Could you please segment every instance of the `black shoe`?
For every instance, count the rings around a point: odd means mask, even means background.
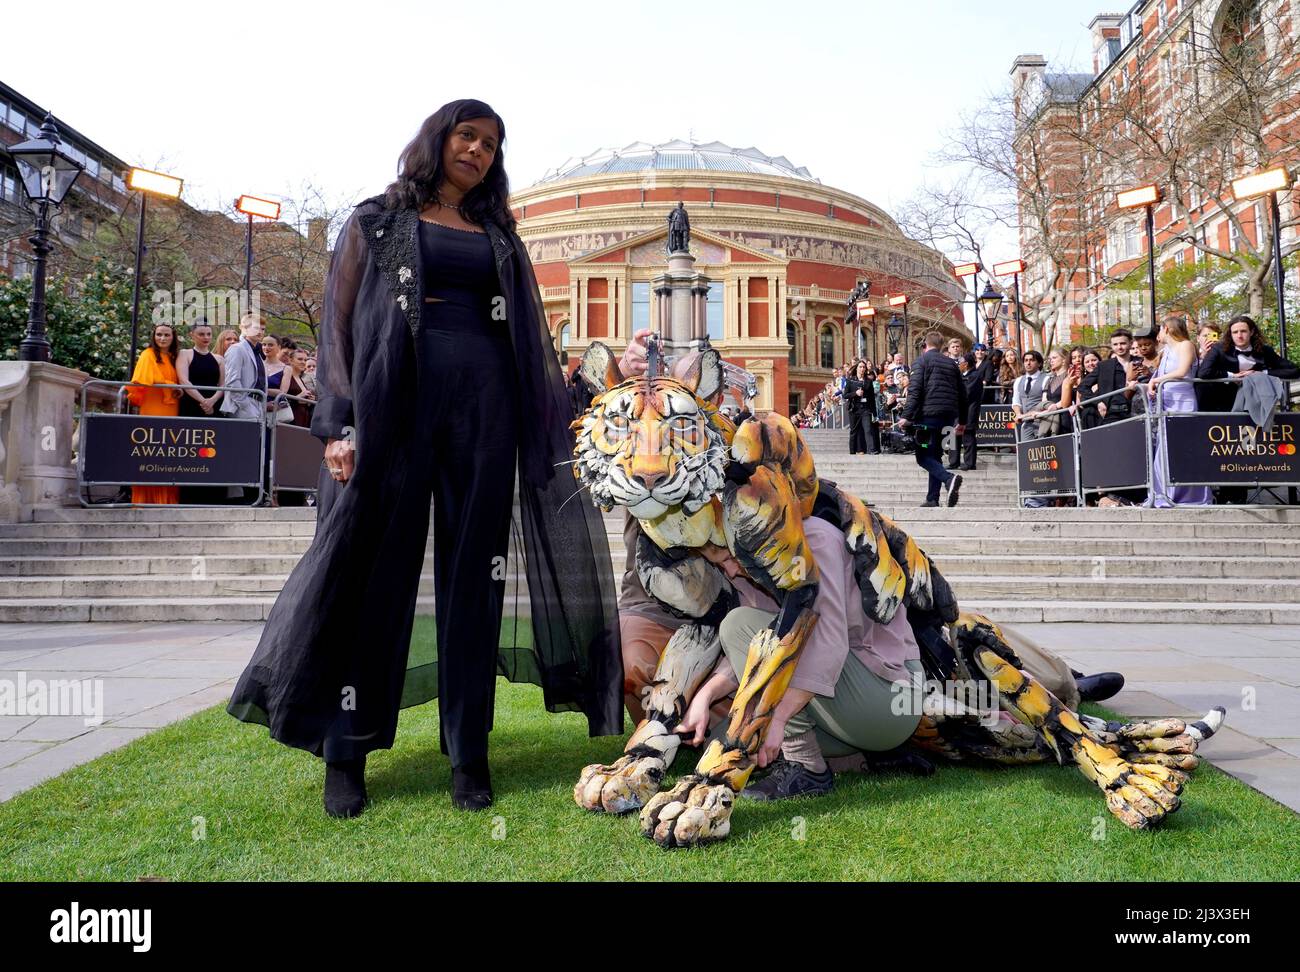
[[[360,815],[369,801],[364,780],[365,756],[358,759],[327,763],[323,795],[324,807],[327,814],[337,818],[348,818]]]
[[[974,471],[977,467],[974,465],[963,465],[958,468],[962,471]]]
[[[927,500],[921,504],[921,508],[936,508],[940,505],[937,501],[931,500]]]
[[[963,478],[960,474],[955,474],[949,482],[947,489],[947,506],[951,508],[956,506],[958,502],[960,488],[962,484]]]
[[[833,774],[829,768],[820,773],[814,773],[804,765],[786,760],[782,757],[772,764],[768,773],[763,779],[744,788],[740,796],[754,800],[767,801],[785,799],[797,796],[820,796],[831,792],[833,788]]]
[[[919,777],[932,776],[936,770],[935,765],[927,758],[902,746],[890,751],[878,752],[863,752],[864,762],[864,771],[873,773],[896,772]]]
[[[488,763],[485,758],[453,769],[453,783],[452,802],[459,810],[478,811],[490,807],[493,800]]]
[[[945,467],[949,471],[956,470],[963,467],[961,467],[957,464],[946,464]]]
[[[1124,676],[1117,672],[1104,672],[1086,676],[1075,673],[1076,684],[1081,700],[1089,702],[1098,702],[1112,697],[1123,689],[1125,682]]]

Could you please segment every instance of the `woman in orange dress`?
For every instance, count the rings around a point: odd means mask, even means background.
[[[182,392],[174,388],[151,388],[146,386],[179,384],[179,378],[175,367],[177,352],[175,331],[170,324],[158,323],[154,328],[149,345],[139,355],[127,394],[130,402],[138,407],[139,414],[149,416],[177,416]],[[177,504],[179,500],[179,486],[132,486],[132,504]]]

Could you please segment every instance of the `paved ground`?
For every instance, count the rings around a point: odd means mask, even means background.
[[[261,623],[151,623],[0,624],[0,693],[37,680],[102,680],[103,723],[88,725],[82,715],[0,715],[0,801],[177,719],[225,700],[257,640]],[[1227,726],[1206,746],[1205,755],[1221,769],[1300,812],[1300,626],[1073,624],[1019,624],[1015,626],[1085,671],[1120,670],[1128,677],[1128,688],[1109,704],[1126,714],[1197,716],[1219,703],[1228,709]]]

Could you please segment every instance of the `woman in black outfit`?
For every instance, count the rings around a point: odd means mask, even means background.
[[[399,709],[439,697],[441,747],[452,763],[452,800],[461,809],[483,809],[493,801],[487,760],[496,674],[541,685],[548,710],[584,712],[592,736],[622,732],[622,669],[613,581],[603,521],[592,503],[573,498],[571,409],[530,261],[515,230],[501,148],[506,134],[500,117],[481,100],[449,102],[426,120],[401,157],[399,176],[384,195],[359,204],[340,236],[332,258],[318,352],[317,397],[311,431],[327,442],[314,541],[271,611],[258,648],[234,691],[228,711],[239,719],[269,725],[273,738],[325,758],[325,811],[344,818],[361,812],[367,801],[364,774],[367,753],[393,745]],[[517,472],[533,644],[499,647],[507,547]],[[420,657],[409,649],[433,497],[437,658]]]
[[[1100,377],[1098,370],[1101,363],[1100,353],[1096,349],[1088,348],[1084,350],[1082,374],[1075,390],[1075,404],[1079,405],[1077,419],[1082,429],[1090,429],[1098,427],[1102,421],[1096,402],[1085,405],[1078,404],[1098,396],[1098,384]]]
[[[200,319],[191,328],[190,333],[193,346],[180,351],[177,357],[176,366],[179,384],[199,386],[183,391],[179,406],[179,416],[192,418],[222,418],[219,408],[223,393],[217,389],[223,384],[224,373],[222,359],[212,351],[212,328],[205,320]],[[226,498],[226,487],[202,486],[181,486],[179,493],[180,503],[190,505],[222,505]]]
[[[863,360],[858,363],[852,376],[846,379],[843,395],[848,404],[850,421],[849,454],[880,454],[879,429],[875,422],[876,403],[873,379],[868,361]],[[868,432],[871,440],[871,449],[867,447]]]

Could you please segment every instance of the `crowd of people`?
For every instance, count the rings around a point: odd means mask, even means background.
[[[1195,331],[1183,317],[1167,317],[1157,329],[1134,332],[1121,328],[1111,334],[1107,348],[1076,347],[1050,350],[1046,360],[1036,351],[1025,352],[1022,365],[1003,366],[1000,385],[1013,409],[1020,441],[1091,429],[1158,409],[1165,413],[1242,411],[1236,400],[1247,377],[1256,373],[1285,381],[1300,377],[1300,369],[1265,344],[1257,323],[1247,315],[1237,315],[1225,329],[1214,323],[1201,324]],[[1162,433],[1157,429],[1152,446],[1151,488],[1104,491],[1095,501],[1100,506],[1143,505],[1153,507],[1245,502],[1246,490],[1238,487],[1169,486]],[[1025,505],[1041,506],[1053,501],[1029,496]],[[1285,388],[1276,388],[1279,405],[1284,405]]]
[[[287,337],[267,334],[262,316],[250,314],[241,319],[239,332],[226,328],[214,340],[212,327],[201,318],[189,327],[189,346],[183,348],[177,327],[162,321],[153,326],[148,345],[138,355],[130,384],[125,387],[126,397],[141,415],[204,418],[228,417],[263,420],[268,428],[280,422],[310,428],[312,406],[316,396],[316,362],[314,350]],[[225,502],[225,487],[133,486],[132,504],[160,504]],[[250,498],[258,492],[256,487],[245,489],[241,495]],[[273,495],[264,502],[279,505]]]
[[[944,387],[964,386],[960,404],[940,393],[954,413],[943,470],[934,480],[944,485],[950,473],[975,469],[980,405],[1011,405],[1019,442],[1091,429],[1155,410],[1157,394],[1161,412],[1233,412],[1245,378],[1255,372],[1285,381],[1300,377],[1300,368],[1266,345],[1257,323],[1247,315],[1237,315],[1226,328],[1214,323],[1202,323],[1194,333],[1185,318],[1169,317],[1157,329],[1138,332],[1116,329],[1104,347],[1078,346],[1052,348],[1045,357],[1040,351],[994,348],[953,338],[928,346],[909,370],[900,353],[876,363],[864,356],[836,369],[824,388],[792,418],[798,428],[848,428],[850,454],[915,453],[928,469],[942,456],[917,437],[922,425],[908,421],[909,401],[922,396],[917,387],[924,360],[940,355],[955,365],[956,375],[944,368]],[[1152,446],[1152,489],[1113,490],[1089,499],[1102,507],[1141,504],[1158,507],[1245,502],[1246,489],[1234,487],[1169,486],[1158,432]],[[1027,506],[1067,505],[1074,500],[1027,497]],[[925,505],[938,505],[931,494]]]

